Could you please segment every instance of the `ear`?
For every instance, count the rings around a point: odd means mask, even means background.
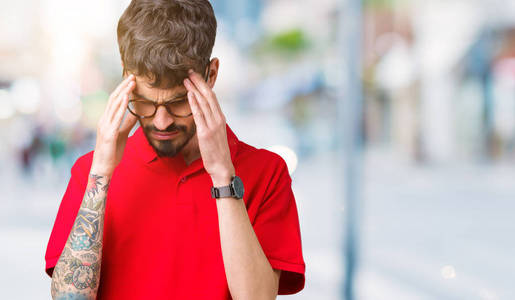
[[[210,63],[208,79],[208,84],[212,89],[214,86],[217,78],[219,67],[219,59],[215,57],[211,59]]]

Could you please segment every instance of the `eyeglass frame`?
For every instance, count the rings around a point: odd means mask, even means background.
[[[178,118],[186,118],[191,116],[192,112],[185,116],[180,116],[176,115],[169,109],[167,105],[174,102],[183,101],[183,99],[177,100],[168,101],[160,104],[153,101],[143,100],[133,99],[128,101],[128,103],[140,101],[143,102],[149,102],[153,104],[155,109],[153,114],[149,116],[141,116],[132,111],[128,104],[127,108],[131,114],[141,119],[145,119],[154,117],[158,110],[159,106],[164,106],[167,112],[171,115]],[[209,77],[210,71],[210,64],[211,60],[209,59],[208,58],[207,71],[204,79],[207,83]]]

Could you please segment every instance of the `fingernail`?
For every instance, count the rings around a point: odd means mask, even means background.
[[[194,73],[193,72],[193,69],[189,69],[188,72],[190,74]]]

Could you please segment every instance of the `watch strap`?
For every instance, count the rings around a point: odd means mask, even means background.
[[[217,187],[213,187],[211,188],[211,192],[212,198],[218,198],[233,197],[236,195],[235,194],[230,184],[229,186]]]

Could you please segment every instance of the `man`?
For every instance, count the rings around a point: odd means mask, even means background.
[[[228,125],[213,90],[220,64],[217,58],[210,59],[216,33],[216,19],[208,0],[133,0],[118,22],[118,39],[125,79],[110,95],[107,106],[98,124],[95,150],[77,159],[71,171],[72,175],[59,209],[46,252],[46,271],[52,278],[52,298],[58,299],[274,299],[279,294],[293,294],[303,289],[305,265],[303,260],[297,210],[286,165],[278,155],[263,149],[257,149],[238,140]],[[138,121],[140,126],[129,139],[128,134]]]

